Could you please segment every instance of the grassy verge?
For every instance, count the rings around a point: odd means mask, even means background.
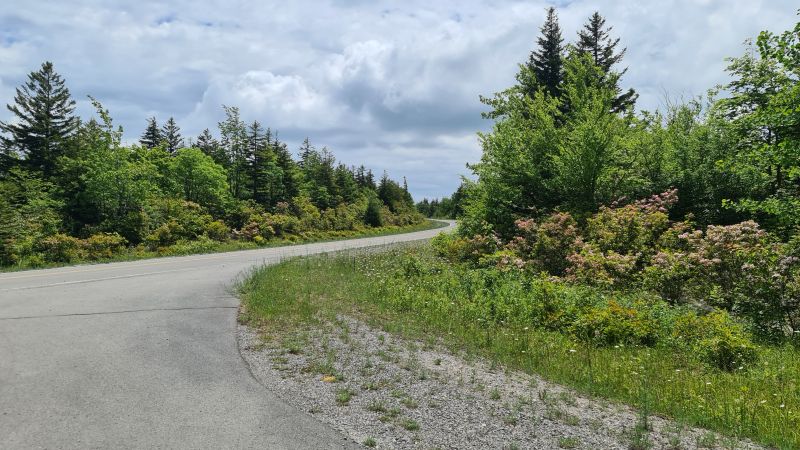
[[[703,427],[780,448],[800,448],[800,352],[792,347],[760,347],[758,363],[744,370],[728,372],[709,367],[692,354],[665,347],[620,346],[603,348],[582,344],[559,332],[494,319],[503,312],[496,311],[491,299],[523,293],[529,286],[512,286],[513,282],[477,285],[466,271],[446,264],[433,257],[427,246],[416,245],[376,254],[344,254],[296,259],[255,271],[242,285],[243,305],[242,320],[269,330],[282,330],[295,324],[329,320],[336,314],[352,314],[388,331],[429,342],[439,341],[455,350],[488,358],[510,368],[531,372],[591,395],[621,401],[639,408],[645,414],[657,414],[673,418],[684,424]],[[492,311],[495,317],[477,315],[476,311]]]
[[[390,226],[351,231],[322,231],[305,233],[301,236],[294,236],[290,239],[275,239],[267,241],[260,245],[252,242],[232,241],[221,242],[215,241],[185,241],[159,251],[152,251],[139,247],[129,248],[109,258],[93,260],[81,260],[59,263],[49,263],[33,265],[24,263],[12,266],[0,266],[0,273],[34,269],[61,267],[82,264],[94,264],[130,261],[162,257],[217,253],[304,244],[359,238],[376,237],[407,233],[445,227],[448,223],[431,220],[426,220],[422,223],[406,226]]]

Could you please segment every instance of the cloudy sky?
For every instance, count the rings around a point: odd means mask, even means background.
[[[796,22],[797,0],[510,1],[466,0],[456,2],[356,0],[296,1],[183,0],[167,2],[155,1],[5,0],[0,3],[0,104],[11,103],[15,87],[45,60],[50,60],[65,78],[84,118],[92,114],[85,95],[96,96],[124,128],[127,140],[135,142],[144,127],[146,116],[156,116],[160,122],[174,115],[185,136],[194,136],[207,127],[214,130],[222,115],[221,105],[239,106],[246,121],[256,119],[278,131],[294,149],[306,135],[318,146],[327,145],[345,164],[365,164],[379,173],[386,169],[395,179],[406,175],[415,198],[448,195],[459,185],[459,175],[469,173],[464,164],[480,159],[476,133],[492,125],[479,116],[483,108],[477,99],[511,85],[518,63],[524,61],[534,45],[547,5],[557,6],[565,38],[571,41],[588,15],[597,8],[628,48],[625,64],[630,68],[623,81],[640,92],[639,108],[659,108],[665,96],[690,97],[726,80],[724,57],[743,53],[743,41],[764,29],[783,31]],[[10,117],[3,109],[0,121]]]

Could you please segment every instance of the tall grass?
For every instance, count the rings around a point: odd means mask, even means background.
[[[548,286],[509,277],[478,283],[469,270],[451,266],[436,259],[426,247],[412,246],[384,253],[346,254],[296,259],[256,270],[242,285],[244,308],[242,319],[276,333],[297,324],[329,319],[340,313],[354,314],[374,325],[413,338],[427,340],[436,339],[454,350],[482,356],[512,368],[534,373],[595,396],[622,401],[650,412],[779,448],[800,448],[800,352],[792,346],[760,347],[758,362],[741,370],[727,372],[708,366],[692,353],[665,346],[633,346],[599,347],[583,344],[562,333],[516,319],[543,295],[586,296],[586,289],[566,286],[554,293],[542,293]]]

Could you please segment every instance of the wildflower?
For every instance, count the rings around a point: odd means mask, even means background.
[[[574,353],[577,351],[574,349],[570,349],[569,351],[570,353]]]
[[[765,400],[763,400],[758,403],[763,404],[764,404],[768,401]]]
[[[707,386],[711,385],[711,382],[707,382],[705,383]]]

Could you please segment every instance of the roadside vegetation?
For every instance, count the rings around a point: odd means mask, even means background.
[[[494,129],[480,136],[484,157],[472,167],[476,181],[465,181],[453,197],[417,204],[423,215],[460,217],[458,234],[437,238],[431,247],[417,247],[381,255],[325,257],[292,261],[259,271],[244,285],[245,320],[263,326],[319,319],[320,315],[354,314],[390,330],[423,340],[440,338],[447,344],[512,368],[533,372],[595,396],[619,400],[638,407],[642,416],[636,448],[647,448],[647,417],[653,413],[780,448],[800,448],[800,241],[798,237],[800,194],[800,25],[782,33],[762,32],[743,56],[729,59],[730,83],[714,88],[706,98],[671,104],[662,112],[635,111],[636,92],[621,86],[624,69],[618,68],[625,53],[600,14],[592,14],[574,44],[564,45],[555,10],[550,8],[537,48],[520,68],[515,86],[484,100]]]
[[[241,320],[269,335],[283,335],[294,329],[336,322],[338,315],[356,317],[387,331],[424,342],[441,343],[457,353],[483,357],[509,369],[527,371],[591,395],[625,402],[638,408],[644,424],[648,415],[664,415],[684,424],[703,427],[780,448],[796,448],[800,443],[800,353],[794,346],[753,343],[746,332],[723,311],[700,316],[689,308],[671,307],[646,292],[613,293],[550,278],[525,276],[519,272],[492,267],[478,268],[450,262],[438,256],[433,248],[423,245],[370,254],[347,254],[296,259],[255,271],[242,285],[243,311]],[[745,344],[748,361],[744,361],[736,346]]]
[[[390,232],[424,226],[423,217],[416,211],[407,186],[390,179],[386,172],[378,181],[368,168],[341,165],[327,148],[317,149],[306,139],[294,157],[275,132],[255,121],[245,125],[236,107],[224,107],[225,119],[218,124],[219,139],[208,130],[186,143],[172,117],[161,128],[152,117],[138,144],[123,145],[123,129],[115,127],[108,112],[92,97],[97,115],[84,121],[74,115],[75,102],[51,63],[47,62],[21,86],[9,108],[15,119],[0,126],[0,267],[18,269],[79,262],[204,252]]]

